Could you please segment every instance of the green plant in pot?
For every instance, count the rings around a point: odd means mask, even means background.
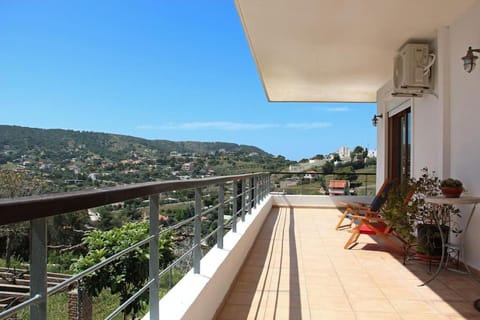
[[[414,233],[415,223],[415,219],[410,202],[406,203],[406,199],[409,199],[408,194],[414,191],[415,186],[412,180],[406,180],[400,184],[393,187],[389,192],[385,203],[382,209],[385,218],[392,226],[398,236],[404,240],[404,248],[406,253],[410,252],[412,246],[416,240]]]
[[[464,190],[463,185],[463,184],[460,180],[451,178],[447,178],[449,179],[442,180],[440,186],[442,192],[445,197],[450,198],[458,198]]]
[[[439,226],[441,226],[442,232],[445,238],[445,242],[447,242],[449,233],[451,226],[453,233],[458,235],[461,231],[456,225],[452,225],[451,220],[453,216],[460,216],[460,210],[452,205],[445,205],[439,210],[438,206],[434,204],[425,201],[425,198],[439,196],[441,193],[441,180],[436,176],[435,172],[429,172],[428,168],[423,168],[422,173],[420,177],[412,180],[416,185],[416,190],[409,209],[414,215],[414,221],[417,232],[417,252],[422,255],[429,256],[440,256],[442,253],[442,244],[440,236]]]

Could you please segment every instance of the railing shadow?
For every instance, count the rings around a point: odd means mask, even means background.
[[[219,318],[228,318],[234,311],[236,319],[259,319],[270,318],[274,319],[287,314],[289,319],[302,319],[297,244],[295,233],[295,225],[294,208],[273,208],[266,219],[245,262],[236,279],[224,306],[220,312]]]
[[[302,319],[301,306],[301,299],[299,277],[298,262],[298,258],[295,233],[295,220],[294,209],[290,207],[289,219],[290,217],[289,234],[290,258],[290,281],[289,292],[290,306],[296,306],[297,303],[299,308],[290,307],[289,312],[289,319]]]

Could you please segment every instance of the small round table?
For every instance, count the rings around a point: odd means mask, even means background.
[[[467,231],[477,204],[480,202],[480,197],[476,196],[465,196],[457,198],[448,198],[441,196],[437,197],[426,197],[425,202],[434,204],[438,205],[440,211],[442,205],[473,205],[463,232],[463,234],[460,240],[460,245],[458,246],[459,254],[459,259],[461,255],[464,261],[463,262],[466,270],[470,275],[470,271],[467,264],[465,262],[464,241],[465,235]],[[424,285],[430,282],[437,277],[441,270],[444,262],[445,250],[443,249],[441,259],[438,267],[436,271],[433,276],[421,285]],[[440,225],[437,225],[440,233],[442,244],[442,248],[446,247],[445,238],[441,229]],[[436,217],[437,222],[438,224],[438,220]]]

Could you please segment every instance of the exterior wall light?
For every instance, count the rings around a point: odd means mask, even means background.
[[[463,60],[464,68],[464,70],[469,73],[471,73],[474,69],[476,65],[476,60],[479,58],[473,53],[475,52],[479,53],[480,51],[480,49],[471,49],[473,48],[469,46],[467,53],[464,57],[460,58]]]
[[[383,114],[375,114],[372,119],[372,123],[374,127],[376,127],[379,120],[379,119],[383,118]]]

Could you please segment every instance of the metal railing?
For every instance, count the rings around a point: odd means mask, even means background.
[[[354,195],[374,195],[376,191],[376,173],[340,172],[325,173],[319,172],[282,172],[271,172],[272,176],[272,191],[277,191],[284,192],[288,194],[300,194],[304,195],[308,194],[317,195],[324,194],[328,195],[329,180],[346,180],[350,181],[350,186],[347,194]]]
[[[143,287],[112,312],[106,319],[112,319],[143,293],[149,290],[150,319],[159,319],[159,278],[170,271],[183,259],[192,254],[193,273],[200,273],[200,261],[202,257],[201,243],[216,235],[216,246],[223,249],[223,238],[226,226],[231,226],[232,232],[237,232],[237,219],[245,220],[245,215],[250,213],[270,192],[270,173],[256,173],[239,175],[181,181],[152,182],[101,189],[0,200],[0,226],[12,223],[30,221],[31,229],[30,249],[31,253],[30,268],[31,275],[30,286],[30,298],[15,306],[0,313],[0,319],[4,319],[24,309],[30,308],[30,319],[47,319],[47,305],[48,297],[65,289],[88,275],[137,248],[148,243],[150,256],[148,280]],[[141,241],[52,287],[48,288],[47,279],[47,217],[115,203],[145,196],[149,196],[149,235]],[[195,215],[172,226],[160,230],[158,221],[159,207],[159,194],[167,192],[195,188]],[[159,269],[158,240],[160,235],[193,222],[194,226],[193,245],[163,270]],[[209,208],[202,208],[202,187],[218,186],[218,204]],[[202,216],[215,211],[218,215],[217,228],[202,238]],[[231,205],[232,217],[225,222],[224,213],[226,205]],[[226,184],[231,184],[231,196],[225,201]]]

